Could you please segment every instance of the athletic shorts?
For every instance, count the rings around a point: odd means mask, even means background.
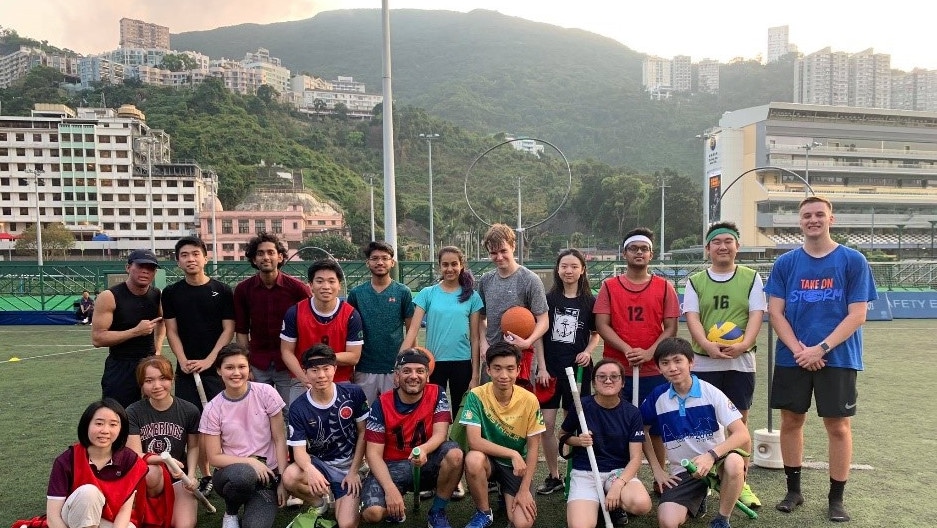
[[[499,483],[501,492],[506,495],[516,496],[520,488],[523,477],[514,475],[513,470],[513,466],[506,466],[501,463],[497,462],[494,458],[489,456],[488,459],[491,469],[489,481]],[[531,480],[531,489],[533,484]]]
[[[455,441],[445,441],[434,452],[429,454],[426,464],[421,468],[420,477],[420,491],[435,490],[442,461],[451,449],[461,449]],[[392,480],[402,495],[413,490],[413,466],[408,459],[399,461],[387,461],[386,464]],[[363,482],[362,491],[362,509],[374,506],[386,507],[385,492],[381,485],[373,475],[369,475]]]
[[[804,414],[809,410],[811,403],[811,395],[815,396],[818,416],[834,418],[850,417],[856,415],[857,397],[857,371],[853,369],[830,367],[825,367],[817,371],[812,371],[799,367],[789,367],[775,366],[771,397],[771,407],[789,411],[799,414]]]
[[[366,398],[369,403],[375,402],[379,395],[394,388],[394,373],[367,373],[356,371],[353,375],[353,382],[357,385],[364,391]]]
[[[723,371],[692,372],[701,380],[709,382],[725,394],[739,410],[749,410],[752,404],[755,386],[755,373],[732,370],[727,370]]]
[[[570,480],[568,502],[576,500],[585,500],[600,503],[596,487],[594,475],[591,471],[578,470],[574,469],[570,473]],[[607,494],[614,479],[608,479],[615,471],[598,473],[603,484],[604,493]],[[639,482],[641,481],[636,477],[631,480]]]
[[[700,505],[707,495],[708,485],[703,479],[697,479],[692,477],[688,472],[684,471],[676,476],[681,479],[677,485],[671,488],[664,487],[663,492],[660,498],[660,504],[668,502],[678,504],[686,508],[690,517],[695,517],[699,510]]]
[[[346,469],[337,468],[315,457],[312,457],[312,465],[328,480],[333,497],[337,500],[347,495],[347,490],[342,487],[342,482],[346,477],[348,473]]]

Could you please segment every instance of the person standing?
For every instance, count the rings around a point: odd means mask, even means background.
[[[302,354],[317,343],[328,344],[336,353],[337,368],[334,381],[351,381],[355,366],[360,358],[363,341],[361,315],[350,304],[340,298],[344,276],[341,266],[331,258],[314,262],[308,269],[308,276],[312,297],[289,308],[285,314],[280,335],[281,343],[281,356],[292,377],[289,401],[295,400],[313,386],[301,366]]]
[[[548,307],[542,281],[535,273],[517,263],[514,255],[516,240],[514,231],[505,224],[493,224],[483,238],[484,246],[488,250],[490,259],[496,265],[495,269],[485,273],[479,280],[478,291],[484,305],[482,309],[483,318],[480,327],[480,358],[484,360],[488,347],[507,338],[511,338],[511,343],[522,351],[522,357],[519,378],[533,382],[532,362],[535,355],[537,362],[536,381],[544,386],[550,379],[546,367],[541,339],[548,329]],[[501,318],[505,311],[514,306],[526,307],[534,316],[537,323],[533,332],[526,340],[512,333],[505,333],[501,327]]]
[[[195,405],[199,410],[203,410],[194,375],[199,374],[208,401],[224,390],[224,384],[213,365],[221,348],[232,342],[234,334],[234,312],[233,293],[229,286],[208,276],[204,270],[207,263],[207,248],[202,240],[196,237],[188,236],[180,239],[175,246],[177,264],[184,274],[184,278],[166,287],[162,296],[162,306],[170,348],[176,358],[175,396]],[[202,476],[198,489],[207,496],[212,490],[211,471],[204,452],[200,451],[199,463]]]
[[[334,383],[336,364],[335,352],[327,345],[319,343],[304,353],[302,365],[312,386],[305,395],[292,402],[289,413],[287,445],[292,448],[294,462],[288,466],[283,475],[285,489],[308,504],[326,503],[330,491],[335,500],[335,513],[339,528],[356,528],[360,519],[359,511],[361,483],[359,472],[363,460],[365,444],[365,422],[370,412],[362,388],[350,383]]]
[[[741,413],[743,423],[747,428],[749,410],[753,400],[755,384],[755,343],[761,327],[766,304],[762,280],[755,270],[735,263],[739,248],[739,230],[733,222],[719,222],[710,226],[705,237],[705,248],[711,259],[710,267],[691,276],[686,284],[683,307],[696,356],[693,371],[699,379],[709,382],[729,397]],[[714,342],[709,339],[709,329],[728,322],[743,333],[741,337],[732,339],[735,343]],[[743,487],[740,499],[744,505],[754,508],[762,506],[760,501],[747,483]],[[750,453],[752,447],[750,443],[744,448]]]
[[[430,376],[430,382],[439,385],[446,390],[455,409],[460,405],[463,397],[468,390],[478,385],[479,377],[479,336],[480,312],[483,306],[480,296],[473,288],[475,281],[467,267],[464,253],[456,246],[445,246],[439,250],[437,260],[442,276],[440,282],[421,290],[413,300],[414,310],[401,350],[416,346],[422,320],[426,318],[426,346],[435,356],[435,367]]]
[[[564,489],[564,482],[560,477],[558,463],[559,447],[554,433],[559,409],[562,405],[566,417],[574,415],[571,389],[565,371],[566,367],[583,368],[583,382],[582,394],[589,395],[589,380],[592,376],[592,354],[598,343],[599,337],[595,330],[593,310],[595,299],[592,293],[587,274],[585,257],[579,250],[570,248],[559,252],[553,271],[553,286],[547,297],[550,331],[544,335],[543,344],[547,370],[550,376],[556,380],[555,391],[550,399],[540,404],[547,432],[543,437],[542,446],[548,469],[548,474],[542,485],[536,490],[538,494],[547,495]]]
[[[280,332],[284,315],[289,308],[310,297],[311,293],[307,284],[281,271],[288,251],[275,234],[262,232],[248,241],[244,254],[257,273],[239,283],[234,289],[235,331],[236,341],[250,350],[251,369],[254,381],[273,385],[285,401],[289,401],[290,373],[283,361],[280,352]]]
[[[428,383],[430,359],[419,349],[407,349],[397,355],[395,362],[395,388],[382,394],[372,403],[366,427],[366,455],[370,473],[363,484],[362,499],[362,517],[367,523],[388,522],[404,522],[406,516],[403,494],[408,491],[435,490],[435,496],[427,514],[427,527],[432,528],[451,528],[445,509],[462,475],[463,452],[457,443],[448,439],[449,426],[452,420],[450,405],[444,390],[437,385]],[[415,466],[421,469],[420,489],[414,489],[413,470]],[[419,447],[418,457],[413,451]]]
[[[406,329],[414,312],[410,288],[392,279],[390,272],[395,265],[394,248],[384,241],[371,241],[364,251],[371,279],[350,290],[347,299],[349,304],[361,314],[364,340],[359,361],[355,367],[354,382],[363,389],[369,402],[373,402],[380,394],[393,388],[394,360],[403,342]]]
[[[787,494],[775,507],[787,514],[805,501],[801,489],[801,468],[804,446],[803,430],[812,395],[816,398],[817,412],[823,420],[828,437],[830,486],[828,496],[828,516],[831,521],[842,522],[851,520],[844,506],[844,489],[849,475],[852,452],[851,417],[855,415],[857,404],[857,373],[864,368],[863,359],[862,326],[866,321],[868,302],[878,298],[869,263],[862,254],[833,240],[829,231],[835,220],[831,201],[812,195],[801,202],[799,209],[801,231],[804,235],[804,245],[783,255],[776,260],[765,289],[769,296],[768,309],[770,321],[777,335],[777,349],[771,397],[771,407],[781,410],[780,444],[787,482]]]
[[[537,518],[537,506],[532,492],[533,478],[536,470],[540,437],[545,430],[543,419],[536,396],[527,390],[515,386],[520,368],[520,353],[516,346],[502,340],[489,348],[486,358],[487,371],[492,381],[473,389],[468,394],[459,422],[465,425],[469,450],[465,457],[465,475],[476,509],[465,528],[485,528],[492,525],[493,517],[488,496],[488,481],[497,481],[505,499],[505,509],[510,524],[517,528],[530,528]]]
[[[128,277],[124,282],[100,293],[95,302],[96,315],[92,320],[91,340],[94,347],[109,347],[101,382],[103,398],[113,398],[124,408],[141,399],[141,393],[135,374],[137,363],[146,356],[160,354],[165,333],[160,302],[161,292],[152,283],[159,265],[156,255],[149,250],[139,249],[130,253],[126,267]]]
[[[632,383],[639,383],[639,404],[654,387],[666,382],[654,363],[653,356],[656,347],[662,340],[676,335],[680,308],[678,297],[673,285],[665,279],[650,273],[649,266],[653,258],[653,233],[645,228],[636,228],[625,235],[621,251],[628,267],[624,274],[608,278],[603,281],[594,306],[597,329],[604,341],[603,357],[614,359],[629,367],[640,367],[638,380],[633,380],[631,370],[627,374],[624,388],[628,398],[632,393]]]

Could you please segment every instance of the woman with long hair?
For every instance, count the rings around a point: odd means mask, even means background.
[[[554,434],[559,406],[563,407],[567,416],[572,410],[572,394],[565,371],[566,367],[583,367],[583,379],[588,380],[591,374],[592,354],[599,341],[594,322],[593,307],[595,300],[589,283],[585,257],[578,249],[568,248],[558,254],[553,271],[553,285],[547,296],[549,323],[548,331],[542,338],[547,372],[556,380],[554,395],[540,404],[548,434],[543,435],[543,450],[549,472],[544,482],[537,490],[538,494],[546,495],[562,490],[564,485],[559,475],[558,462],[558,446]],[[589,394],[589,385],[587,380],[581,389],[583,394]]]
[[[213,475],[214,491],[224,499],[225,507],[222,528],[270,528],[275,520],[277,509],[286,503],[287,494],[280,479],[288,464],[285,423],[282,412],[286,405],[275,388],[269,385],[250,381],[249,350],[242,345],[231,343],[220,350],[214,365],[226,387],[204,407],[199,428],[208,460],[216,470]],[[243,506],[243,515],[239,521],[238,514]]]
[[[420,291],[413,300],[415,307],[411,323],[400,350],[415,347],[424,314],[426,318],[426,348],[434,355],[436,363],[429,381],[445,389],[448,385],[448,393],[453,409],[457,409],[465,392],[478,385],[480,369],[479,360],[478,326],[480,322],[480,311],[483,306],[480,296],[474,289],[474,279],[467,267],[465,254],[456,246],[445,246],[438,251],[437,260],[442,275],[439,282]]]
[[[147,482],[147,496],[156,497],[167,491],[165,474],[169,471],[159,454],[169,452],[180,468],[184,469],[194,485],[184,488],[180,475],[173,475],[177,480],[171,485],[173,498],[172,528],[193,528],[197,520],[197,502],[192,492],[197,484],[196,471],[198,462],[199,426],[200,413],[195,405],[181,398],[174,398],[171,390],[174,377],[173,364],[163,355],[154,355],[142,359],[136,369],[136,377],[145,398],[130,405],[127,410],[130,425],[127,446],[145,458],[148,465]]]

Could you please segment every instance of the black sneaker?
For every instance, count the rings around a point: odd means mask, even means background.
[[[628,516],[626,511],[620,508],[612,510],[609,513],[614,527],[619,528],[628,524],[629,520]]]
[[[543,495],[547,495],[551,494],[555,492],[564,490],[564,482],[560,479],[552,476],[548,476],[540,487],[537,488],[537,494]]]
[[[206,498],[210,495],[213,489],[213,484],[211,475],[200,478],[198,486],[198,491],[202,493]]]

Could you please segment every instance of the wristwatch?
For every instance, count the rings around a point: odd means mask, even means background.
[[[831,347],[824,341],[821,341],[818,346],[823,350],[824,355],[830,351]]]

